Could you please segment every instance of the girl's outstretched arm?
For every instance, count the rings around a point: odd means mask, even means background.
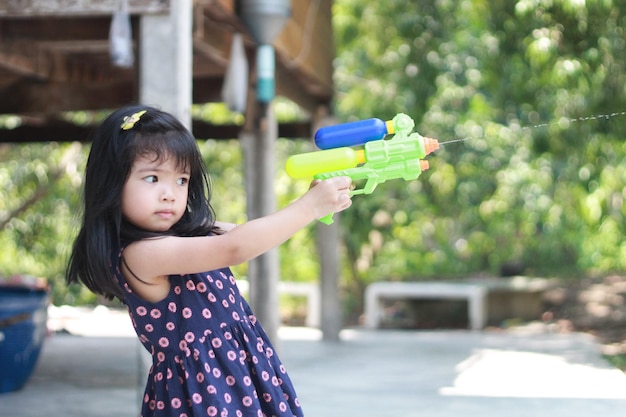
[[[237,224],[224,222],[218,221],[216,221],[215,224],[220,229],[225,232],[228,232],[237,227]]]
[[[350,192],[351,180],[347,177],[337,177],[314,183],[307,193],[286,207],[270,215],[249,221],[232,229],[221,235],[205,237],[175,237],[171,236],[144,240],[133,243],[127,247],[124,253],[124,260],[135,276],[149,284],[159,284],[164,282],[167,275],[203,272],[246,262],[281,244],[309,223],[330,213],[343,211],[351,205]]]

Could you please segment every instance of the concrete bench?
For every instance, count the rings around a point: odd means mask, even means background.
[[[465,298],[468,302],[468,309],[469,325],[472,330],[479,330],[485,327],[487,319],[487,305],[486,300],[488,291],[485,286],[465,283],[437,282],[377,282],[367,286],[365,293],[365,326],[369,328],[377,328],[384,315],[382,300],[389,299],[451,299],[456,300]]]
[[[369,285],[365,292],[365,326],[371,328],[379,327],[384,317],[383,300],[425,299],[468,300],[468,316],[470,328],[476,330],[483,328],[489,324],[497,325],[505,320],[513,318],[528,321],[538,319],[542,311],[543,296],[546,291],[558,285],[558,280],[532,277],[517,276],[504,278],[498,277],[476,278],[468,278],[463,281],[421,282],[377,282]]]
[[[470,284],[483,286],[488,290],[487,305],[487,325],[498,325],[509,319],[518,319],[524,321],[538,320],[543,312],[544,295],[547,291],[560,285],[559,280],[535,277],[515,276],[514,277],[468,278],[464,281]]]
[[[317,283],[301,282],[290,282],[280,281],[278,284],[278,293],[293,296],[304,296],[307,301],[307,312],[305,322],[306,326],[310,327],[319,328],[321,324],[321,297],[319,285]],[[238,280],[237,285],[242,293],[246,296],[249,292],[249,282],[245,280]]]

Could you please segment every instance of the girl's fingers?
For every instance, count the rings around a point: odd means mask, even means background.
[[[350,177],[346,176],[339,177],[334,177],[324,180],[328,183],[336,187],[336,189],[340,190],[347,189],[351,189],[352,181]],[[322,180],[316,179],[311,182],[310,187],[311,188],[321,183]]]
[[[328,180],[328,181],[332,181],[337,188],[338,190],[350,189],[352,183],[352,179],[350,177],[346,176],[343,176],[339,177],[334,177]]]
[[[311,182],[310,187],[311,188],[315,186],[321,182],[321,180],[317,179],[316,179]]]
[[[345,189],[343,188],[350,190],[352,183],[352,179],[349,177],[346,176],[342,177],[338,177],[342,179],[345,185],[342,189]]]

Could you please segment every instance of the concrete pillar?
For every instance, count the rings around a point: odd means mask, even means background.
[[[273,213],[276,209],[276,203],[274,187],[275,161],[274,157],[278,126],[271,105],[261,105],[249,96],[249,107],[256,107],[255,111],[249,112],[245,119],[249,121],[240,136],[244,159],[247,202],[247,213],[249,220]],[[250,286],[249,301],[255,315],[274,344],[278,345],[278,329],[280,324],[278,286],[280,271],[278,249],[273,249],[248,263],[248,277]]]
[[[320,260],[321,312],[321,329],[323,336],[323,340],[330,341],[338,341],[340,332],[343,326],[343,313],[341,305],[341,298],[339,282],[339,249],[338,245],[339,237],[339,216],[335,216],[335,222],[331,225],[325,225],[320,223],[317,227],[317,247]]]
[[[192,25],[193,7],[192,0],[177,0],[170,10],[170,14],[160,15],[145,15],[141,17],[140,25],[139,68],[139,101],[143,104],[155,106],[174,115],[187,127],[191,128],[192,80],[193,76],[192,69]]]
[[[192,81],[192,0],[178,0],[170,9],[170,13],[163,15],[143,15],[140,22],[139,51],[139,102],[146,105],[150,105],[172,114],[180,120],[186,128],[191,129]],[[152,364],[152,357],[138,341],[138,403],[142,404],[143,392],[149,370]]]
[[[320,223],[316,226],[316,242],[320,265],[320,289],[321,295],[320,299],[321,319],[320,327],[325,341],[339,341],[339,335],[343,325],[343,313],[339,283],[340,277],[339,232],[340,214],[337,214],[333,224],[327,225]],[[314,121],[314,131],[310,136],[314,137],[315,130],[326,125],[336,124],[336,120],[327,115],[327,109],[323,108]]]

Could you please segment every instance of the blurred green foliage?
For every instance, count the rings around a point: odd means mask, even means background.
[[[371,2],[358,0],[335,1],[337,115],[344,121],[373,117],[388,119],[400,111],[413,116],[418,132],[442,140],[467,139],[450,144],[428,157],[431,167],[414,183],[384,183],[373,196],[355,198],[353,207],[342,216],[348,257],[347,284],[358,290],[370,281],[457,277],[481,273],[497,275],[513,266],[520,272],[532,275],[572,278],[626,270],[624,204],[626,177],[624,130],[626,123],[626,56],[622,53],[626,40],[626,14],[618,2],[557,0],[483,1],[476,0],[406,1]]]
[[[46,277],[52,282],[53,296],[56,300],[62,299],[68,302],[91,299],[90,293],[83,288],[75,287],[68,289],[63,284],[63,273],[68,254],[68,249],[75,233],[75,220],[80,195],[79,188],[82,181],[82,169],[86,161],[85,154],[77,144],[60,144],[50,143],[22,145],[4,144],[0,146],[0,248],[0,276],[6,277],[23,274]]]
[[[443,141],[458,139],[428,157],[430,168],[416,181],[382,183],[373,195],[355,197],[353,207],[341,215],[344,256],[343,275],[349,309],[358,310],[363,288],[371,281],[462,277],[482,273],[497,275],[512,264],[527,275],[573,278],[626,271],[625,217],[626,147],[624,136],[626,121],[626,10],[621,2],[608,0],[491,0],[392,0],[375,2],[366,0],[335,0],[333,10],[337,57],[335,62],[336,114],[340,122],[373,117],[388,119],[400,111],[412,116],[420,133]],[[89,145],[44,143],[23,146],[3,145],[0,150],[0,275],[23,273],[45,276],[53,283],[55,303],[94,303],[95,298],[80,287],[66,288],[62,278],[71,242],[76,231],[82,174]],[[242,157],[238,141],[199,140],[213,179],[215,208],[221,221],[245,222],[245,199]],[[316,281],[319,271],[314,241],[315,227],[303,230],[280,248],[283,280]],[[308,182],[290,180],[281,169],[288,155],[313,150],[310,141],[278,140],[276,188],[279,207],[306,191]],[[222,104],[194,107],[194,117],[220,122],[244,123],[240,115],[230,114]],[[279,99],[274,106],[279,119],[300,118],[299,109]],[[94,117],[78,112],[67,116],[77,123],[92,123]],[[10,128],[19,118],[4,115],[0,122]],[[237,275],[246,275],[246,265],[236,267]]]

